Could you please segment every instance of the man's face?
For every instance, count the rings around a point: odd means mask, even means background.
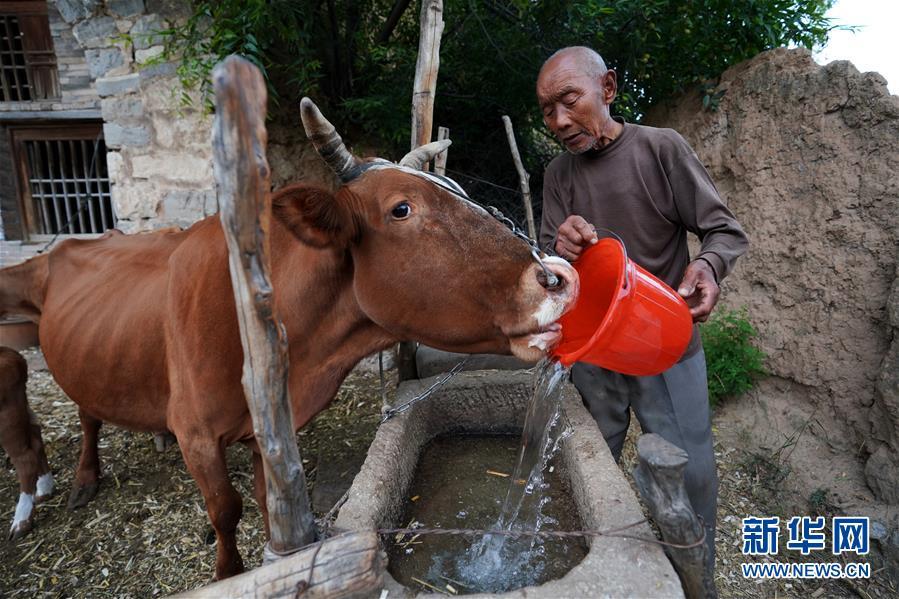
[[[614,98],[617,88],[614,70],[599,78],[590,77],[572,56],[561,56],[546,64],[540,74],[537,83],[537,97],[546,125],[563,144],[570,153],[578,154],[598,146],[605,126],[610,119],[608,105]]]

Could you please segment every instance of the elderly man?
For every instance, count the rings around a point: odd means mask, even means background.
[[[747,237],[727,207],[723,204],[706,170],[685,140],[676,131],[629,124],[619,117],[611,118],[609,108],[617,93],[616,75],[596,52],[584,46],[561,49],[544,62],[537,81],[537,95],[546,125],[568,150],[551,162],[545,174],[540,242],[545,249],[574,262],[585,248],[598,241],[596,227],[612,230],[624,240],[630,258],[676,289],[685,298],[695,323],[705,321],[718,301],[719,284],[748,246]],[[697,326],[682,360],[661,375],[648,377],[627,376],[581,362],[572,367],[572,379],[618,461],[633,409],[644,431],[658,434],[689,453],[685,484],[693,507],[706,523],[710,562],[713,566],[718,482],[713,451],[705,361]],[[698,255],[690,260],[686,235],[689,230],[702,240]]]

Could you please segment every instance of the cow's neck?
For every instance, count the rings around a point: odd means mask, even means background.
[[[394,343],[398,340],[367,318],[359,306],[353,291],[353,265],[349,252],[310,249],[282,227],[273,225],[273,250],[280,248],[280,257],[273,254],[273,279],[278,313],[284,322],[289,341],[290,363],[289,387],[296,426],[301,427],[332,400],[344,378],[360,359]]]

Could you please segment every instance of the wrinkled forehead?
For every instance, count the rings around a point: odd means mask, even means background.
[[[455,181],[448,177],[399,165],[383,159],[376,158],[357,166],[359,176],[368,172],[386,171],[391,172],[400,172],[424,181],[436,187],[435,191],[442,190],[446,192],[453,198],[480,213],[489,216],[486,210],[472,201],[463,188]]]

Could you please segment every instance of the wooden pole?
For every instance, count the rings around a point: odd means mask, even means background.
[[[413,87],[411,150],[431,142],[432,133],[433,111],[439,65],[440,42],[444,26],[442,18],[443,10],[443,0],[423,0],[420,16],[420,40]]]
[[[519,176],[520,186],[522,193],[528,230],[531,238],[536,240],[537,236],[534,220],[533,211],[529,186],[529,176],[523,166],[515,138],[512,124],[510,119],[506,114],[502,118],[510,147],[514,163]]]
[[[411,150],[431,142],[433,114],[434,100],[439,63],[440,42],[444,26],[442,18],[443,10],[443,0],[422,0],[420,19],[420,40],[413,87],[412,107]],[[398,376],[401,381],[417,378],[417,370],[415,362],[415,342],[400,342],[397,357]]]
[[[652,518],[659,528],[665,541],[676,544],[688,545],[703,537],[703,526],[693,510],[684,486],[684,472],[688,459],[687,453],[656,434],[645,434],[638,439],[637,448],[639,463],[633,474],[642,497],[649,507]],[[716,599],[717,595],[712,568],[707,559],[708,549],[705,543],[698,546],[686,549],[680,548],[665,548],[680,578],[685,595],[689,599]]]
[[[263,461],[271,535],[270,548],[275,554],[284,555],[314,541],[315,529],[305,484],[305,479],[295,435],[287,388],[288,362],[286,332],[275,311],[270,276],[270,251],[269,236],[271,216],[270,175],[265,153],[267,138],[265,125],[267,87],[259,70],[246,60],[231,55],[216,67],[213,74],[216,108],[213,136],[214,165],[222,224],[229,252],[229,266],[235,298],[244,356],[242,381]]]
[[[448,147],[438,154],[435,158],[434,170],[437,175],[445,176],[446,164],[448,156]],[[438,129],[437,141],[441,141],[449,138],[449,129],[441,126]]]
[[[326,599],[369,598],[378,596],[377,591],[382,587],[384,566],[378,536],[373,530],[343,534],[284,558],[243,574],[174,596],[178,598],[207,599],[232,598],[263,599],[275,598]]]

